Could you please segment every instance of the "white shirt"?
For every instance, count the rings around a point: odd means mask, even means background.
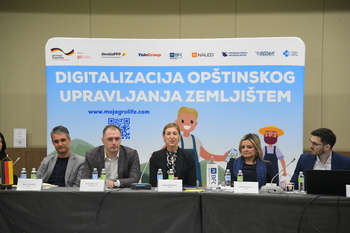
[[[115,181],[114,184],[117,188],[118,187],[120,186],[120,182],[118,179],[118,168],[119,150],[117,154],[113,159],[107,157],[106,152],[105,153],[105,164],[106,176],[108,180],[112,180]]]
[[[327,160],[325,164],[322,164],[318,156],[316,156],[316,160],[314,164],[313,170],[331,170],[331,166],[332,152],[331,153]]]

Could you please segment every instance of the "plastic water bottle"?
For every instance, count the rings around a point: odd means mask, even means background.
[[[163,173],[161,167],[159,170],[158,168],[157,176],[157,180],[162,180],[163,178]]]
[[[243,174],[242,170],[239,170],[237,176],[237,181],[242,182],[243,180]]]
[[[168,174],[168,179],[170,180],[174,180],[174,173],[173,169],[169,169]]]
[[[100,179],[105,180],[106,180],[106,173],[105,168],[102,168],[101,175],[100,174]]]
[[[231,174],[229,169],[227,169],[225,173],[225,189],[230,189],[231,185]]]
[[[30,178],[33,179],[37,179],[37,173],[36,168],[32,168],[31,174]]]
[[[27,177],[27,175],[26,168],[22,168],[22,169],[20,173],[20,178],[22,179],[26,179]]]
[[[92,179],[98,179],[98,173],[97,168],[93,168],[92,177]]]
[[[304,181],[305,181],[304,179],[304,175],[302,171],[300,171],[298,178],[298,189],[299,193],[303,193],[305,192]]]

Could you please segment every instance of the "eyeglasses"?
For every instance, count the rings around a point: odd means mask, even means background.
[[[323,145],[322,143],[320,144],[316,143],[312,141],[310,140],[312,139],[309,139],[310,143],[314,146],[318,146]]]

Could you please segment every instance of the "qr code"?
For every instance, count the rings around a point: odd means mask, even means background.
[[[108,124],[113,124],[117,126],[121,129],[122,133],[122,139],[130,139],[130,118],[108,118]]]

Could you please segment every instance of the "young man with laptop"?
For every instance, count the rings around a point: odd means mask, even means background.
[[[290,181],[286,181],[282,186],[283,187],[287,184],[291,182],[295,183],[295,189],[298,189],[298,176],[300,171],[302,171],[305,177],[305,188],[307,191],[307,180],[308,182],[307,174],[307,170],[350,170],[350,157],[345,156],[337,153],[332,150],[332,149],[336,142],[336,136],[330,129],[326,128],[320,128],[311,132],[310,145],[311,153],[305,153],[300,156],[293,175]],[[323,182],[321,179],[319,182]]]

